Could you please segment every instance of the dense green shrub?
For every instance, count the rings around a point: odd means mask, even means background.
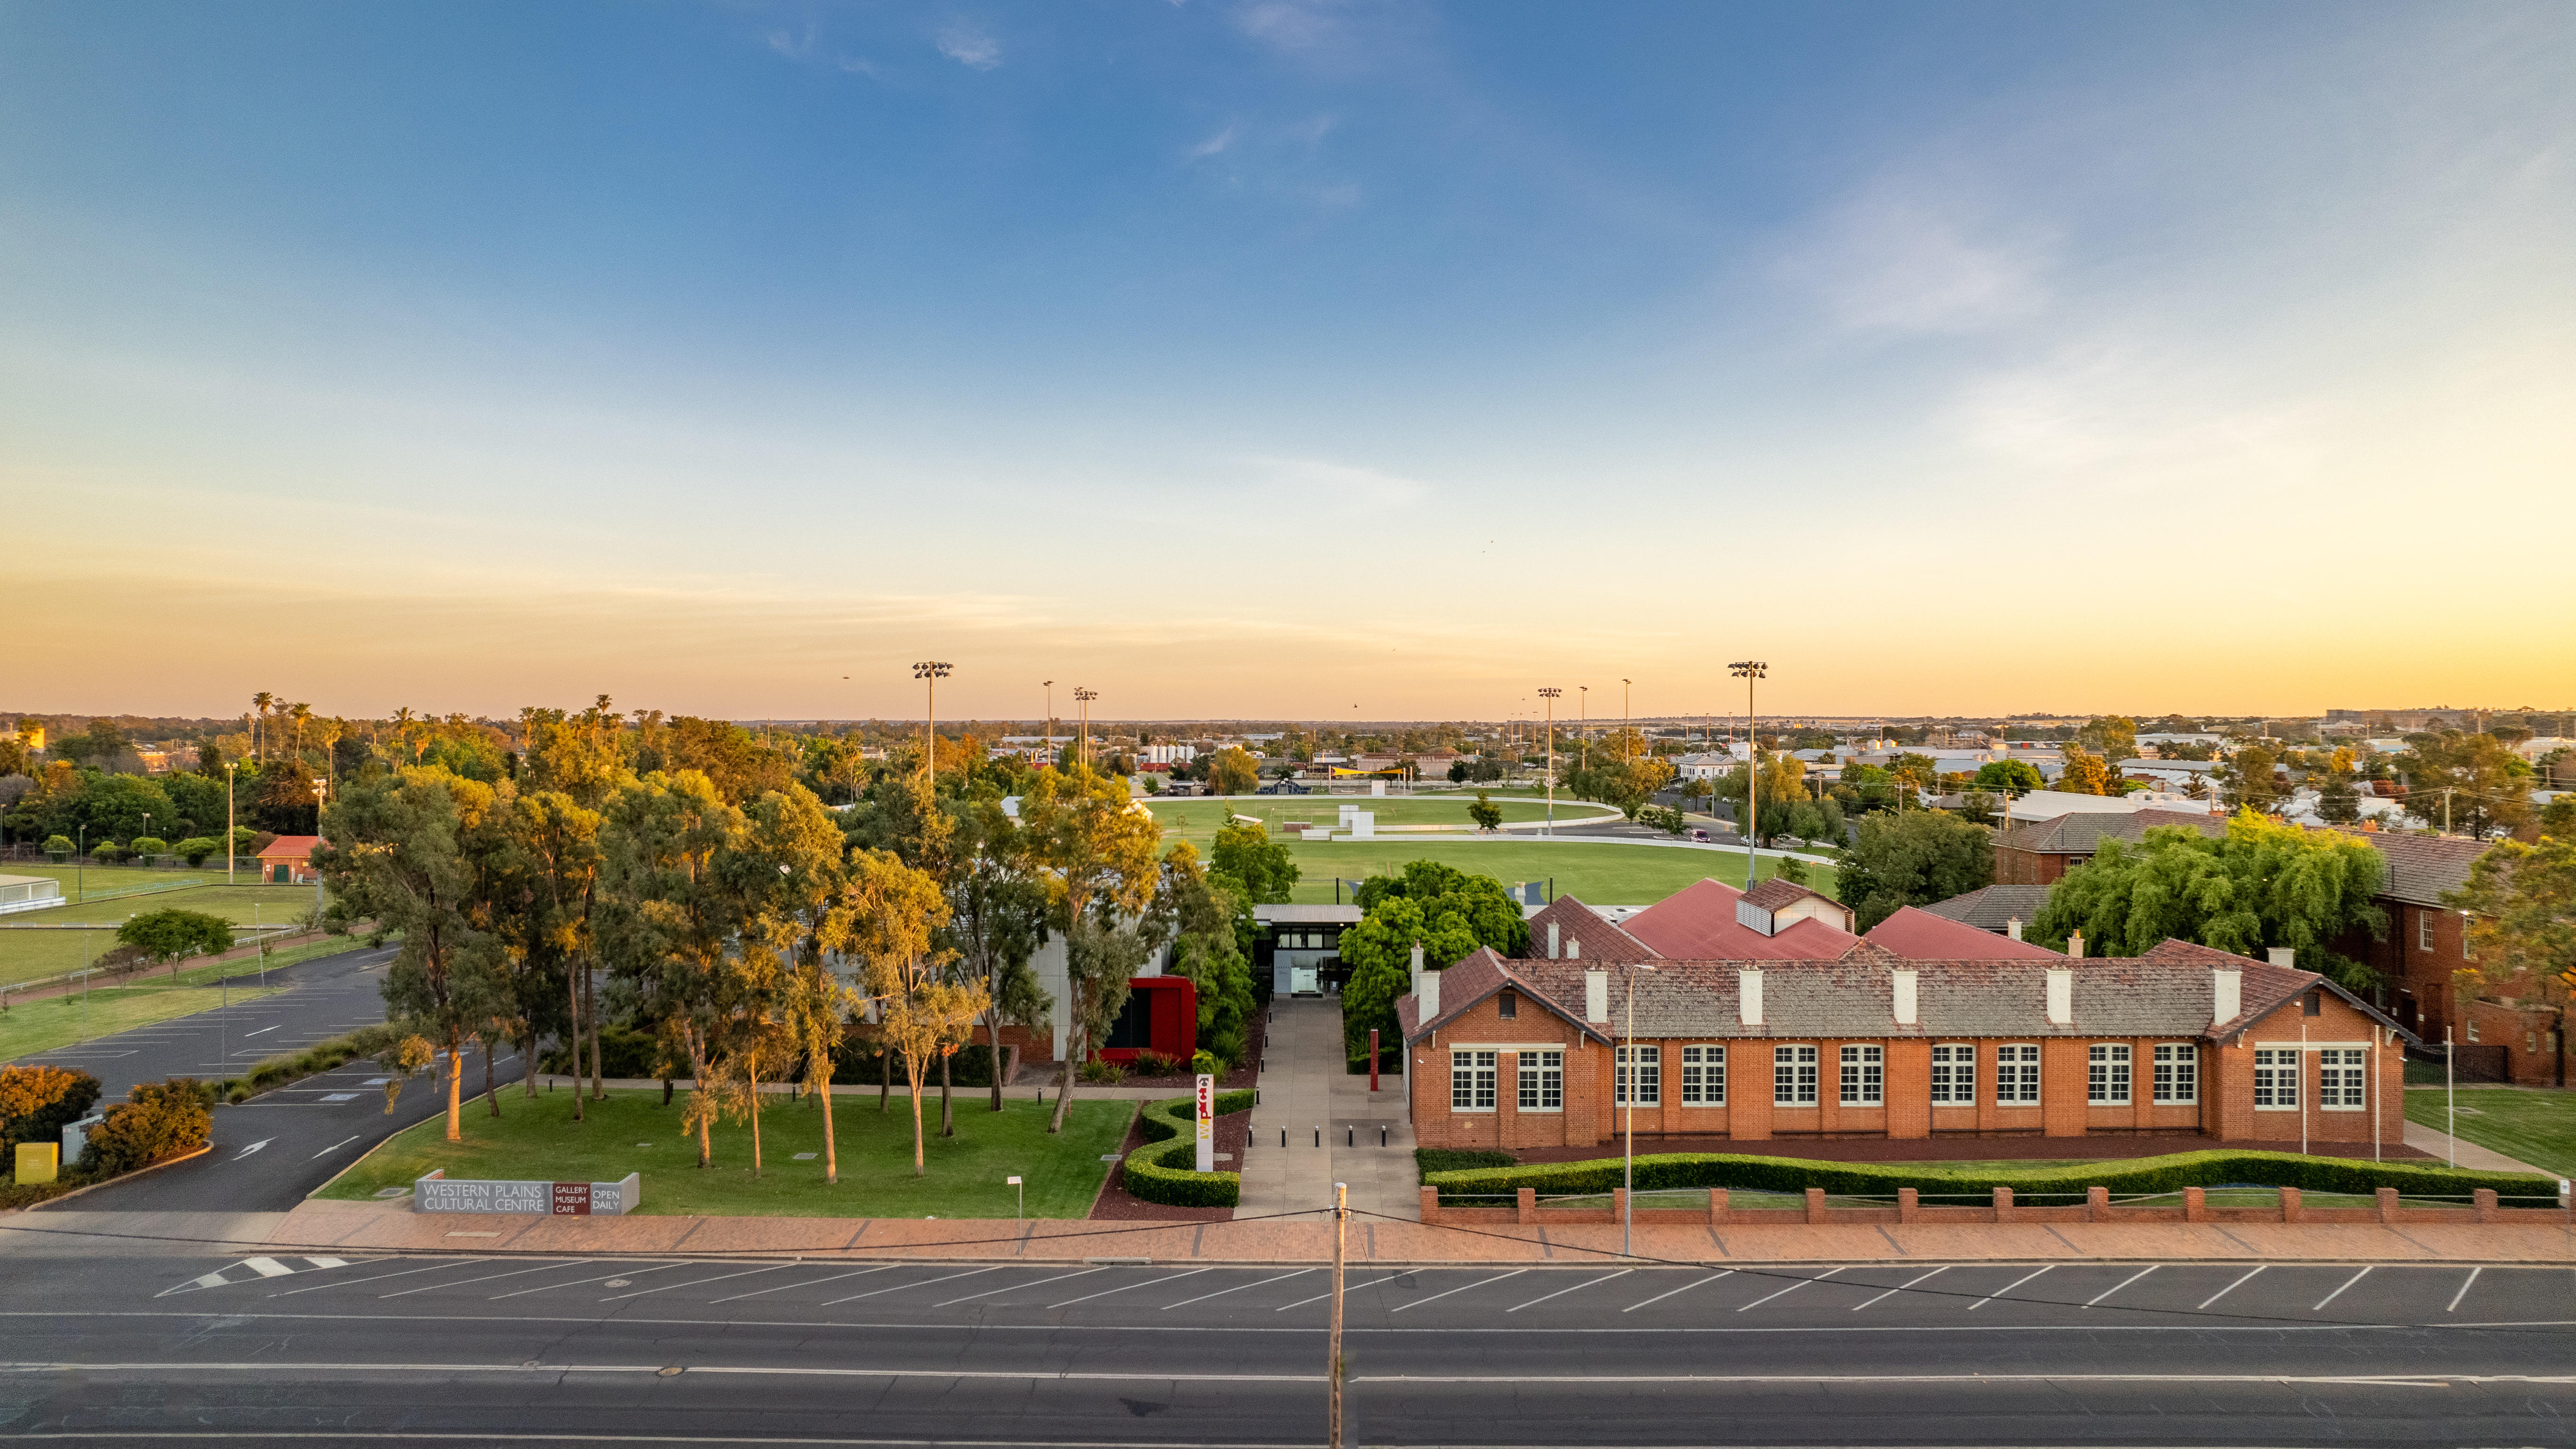
[[[1185,1165],[1194,1160],[1193,1098],[1186,1096],[1146,1105],[1140,1121],[1150,1144],[1129,1154],[1121,1166],[1122,1179],[1129,1193],[1143,1200],[1178,1206],[1236,1206],[1240,1198],[1240,1174],[1235,1172],[1200,1173]],[[1217,1094],[1212,1107],[1219,1117],[1251,1109],[1256,1095],[1253,1090],[1241,1089]]]
[[[664,1062],[664,1047],[659,1037],[652,1032],[626,1027],[605,1027],[599,1035],[602,1074],[606,1079],[651,1080],[660,1078],[666,1069],[685,1077],[687,1069]],[[586,1074],[590,1066],[587,1042],[582,1045],[577,1069],[566,1046],[560,1043],[540,1055],[540,1071],[562,1075]],[[837,1080],[852,1080],[848,1072],[836,1059]]]
[[[1414,1153],[1420,1178],[1427,1182],[1433,1173],[1516,1167],[1518,1162],[1512,1153],[1500,1151],[1429,1148],[1417,1148]]]
[[[1841,1163],[1728,1154],[1654,1154],[1634,1159],[1637,1189],[1722,1188],[1788,1192],[1817,1188],[1836,1194],[1893,1196],[1899,1188],[1915,1187],[1926,1204],[1988,1203],[1996,1187],[2008,1187],[2022,1197],[2081,1197],[2089,1186],[2104,1186],[2116,1197],[2161,1194],[2193,1186],[2250,1185],[2363,1195],[2389,1185],[2412,1197],[2466,1196],[2478,1189],[2494,1189],[2506,1205],[2545,1206],[2556,1203],[2554,1180],[2533,1176],[2283,1153],[2213,1150],[2144,1158],[2038,1168],[1944,1168],[1936,1164]],[[1580,1162],[1435,1172],[1424,1178],[1447,1202],[1509,1197],[1525,1185],[1545,1196],[1603,1193],[1621,1185],[1623,1161],[1614,1157]]]
[[[222,842],[216,837],[192,837],[178,842],[174,851],[183,858],[191,868],[202,867],[206,859],[221,848]]]
[[[0,1066],[0,1162],[14,1162],[14,1149],[19,1143],[58,1141],[62,1128],[86,1116],[101,1094],[101,1083],[87,1072],[50,1066]]]
[[[262,1059],[245,1075],[225,1081],[219,1090],[226,1099],[234,1102],[339,1067],[360,1054],[355,1033],[320,1042],[299,1050]]]
[[[89,1130],[88,1143],[79,1160],[80,1171],[91,1176],[111,1176],[140,1168],[206,1144],[211,1125],[207,1088],[192,1078],[173,1078],[162,1084],[139,1084],[132,1088],[129,1102],[109,1109],[103,1122]]]

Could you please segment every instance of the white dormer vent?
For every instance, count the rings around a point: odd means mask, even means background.
[[[1547,959],[1559,959],[1561,955],[1560,942],[1560,923],[1551,920],[1547,928]]]
[[[1773,912],[1740,897],[1736,903],[1736,913],[1739,923],[1766,936],[1775,935],[1775,920]]]
[[[2072,1026],[2072,989],[2074,974],[2070,968],[2050,968],[2046,975],[2046,1010],[2049,1024],[2059,1026]]]
[[[1741,969],[1739,973],[1739,1001],[1740,1021],[1743,1026],[1764,1026],[1763,973],[1758,969]]]
[[[2242,971],[2232,969],[2217,969],[2212,972],[2213,988],[2212,1027],[2234,1020],[2243,1013]]]
[[[1586,1018],[1587,1022],[1606,1022],[1610,1020],[1609,987],[1609,972],[1601,970],[1587,970],[1584,975]]]
[[[1418,1023],[1427,1023],[1437,1018],[1440,1012],[1440,973],[1436,971],[1424,971],[1421,976],[1417,988]]]
[[[1918,1025],[1918,971],[1911,969],[1898,969],[1891,972],[1894,1021],[1901,1025]]]

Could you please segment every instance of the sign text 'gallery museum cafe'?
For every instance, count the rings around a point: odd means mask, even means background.
[[[1419,972],[1399,1005],[1416,1139],[1423,1146],[1508,1149],[1606,1146],[1626,1127],[1631,1094],[1638,1137],[1749,1140],[1801,1137],[2198,1136],[2219,1143],[2363,1153],[2402,1143],[2403,1029],[2352,994],[2314,972],[2170,940],[2139,957],[2083,959],[2078,942],[2065,954],[1909,907],[1860,938],[1845,906],[1786,881],[1765,881],[1748,894],[1706,879],[1643,911],[1596,910],[1567,895],[1532,917],[1529,960],[1479,950],[1444,971]]]

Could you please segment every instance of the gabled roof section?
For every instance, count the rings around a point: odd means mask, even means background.
[[[1531,957],[1546,957],[1548,925],[1557,925],[1561,952],[1567,942],[1580,942],[1580,959],[1608,964],[1622,964],[1658,960],[1658,952],[1623,927],[1615,924],[1571,894],[1560,894],[1554,901],[1528,918]]]
[[[1691,960],[1838,960],[1859,938],[1814,919],[1802,919],[1768,936],[1740,922],[1736,907],[1745,894],[1713,879],[1702,879],[1625,921],[1625,931],[1661,958]],[[1789,885],[1797,900],[1814,893]]]
[[[2052,887],[2043,885],[2013,885],[1996,884],[1921,907],[1928,913],[1997,934],[2005,933],[2013,919],[2031,923],[2045,903]]]
[[[2311,988],[2325,990],[2410,1042],[2420,1044],[2421,1039],[2362,998],[2319,973],[2277,966],[2267,961],[2238,956],[2204,945],[2170,938],[2135,959],[2171,966],[2198,966],[2213,970],[2234,970],[2242,972],[2242,1011],[2229,1021],[2213,1023],[2203,1034],[2215,1039],[2238,1033],[2292,1002]]]
[[[1743,893],[1743,899],[1758,907],[1774,911],[1808,898],[1825,901],[1839,908],[1840,904],[1803,885],[1776,876],[1760,881],[1751,891]]]
[[[1408,993],[1395,1003],[1402,1037],[1407,1046],[1448,1024],[1505,989],[1512,989],[1606,1046],[1611,1040],[1607,1033],[1582,1019],[1581,1013],[1564,1005],[1565,983],[1545,987],[1485,946],[1439,973],[1440,1011],[1427,1022],[1420,1019],[1418,995]],[[1548,965],[1565,967],[1577,1000],[1581,991],[1582,962],[1553,962]]]
[[[2103,840],[2114,839],[2133,844],[2141,841],[2147,830],[2161,826],[2187,826],[2213,839],[2225,834],[2226,818],[2206,813],[2156,809],[2143,809],[2127,813],[2071,813],[2043,822],[2006,830],[1996,841],[1996,847],[2045,854],[2093,854]]]
[[[2039,945],[1994,934],[1962,922],[1909,906],[1898,910],[1861,939],[1905,959],[2029,959],[2064,963],[2069,958]]]
[[[2490,849],[2486,842],[2455,836],[2432,836],[2346,830],[2379,850],[2385,863],[2381,894],[2404,903],[2440,907],[2443,894],[2461,889],[2467,883],[2474,863]]]
[[[313,851],[326,843],[323,837],[316,835],[277,836],[269,845],[259,852],[256,858],[263,860],[284,860],[299,863],[306,862]]]

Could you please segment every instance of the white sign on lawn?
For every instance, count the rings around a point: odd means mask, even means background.
[[[1214,1075],[1200,1074],[1195,1077],[1195,1108],[1196,1136],[1195,1169],[1200,1172],[1215,1171],[1213,1133]]]
[[[550,1215],[620,1215],[633,1211],[640,1203],[640,1174],[632,1173],[617,1182],[565,1182],[534,1180],[449,1180],[440,1168],[414,1181],[414,1211],[429,1213],[504,1213]]]

